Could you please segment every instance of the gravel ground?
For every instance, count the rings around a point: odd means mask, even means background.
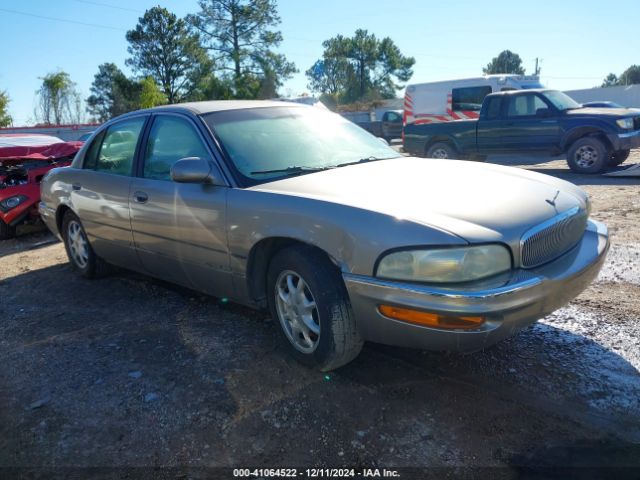
[[[559,160],[495,157],[492,161],[538,170],[581,184],[593,198],[593,216],[609,225],[613,247],[599,279],[569,305],[491,349],[471,355],[441,354],[368,344],[355,362],[327,376],[301,367],[279,349],[275,326],[265,315],[131,272],[120,271],[94,282],[77,277],[68,266],[63,246],[46,232],[32,230],[0,245],[0,469],[0,477],[28,473],[34,478],[67,477],[70,468],[104,467],[89,476],[123,476],[121,468],[145,467],[133,475],[160,476],[160,467],[176,467],[169,478],[212,476],[211,467],[353,466],[370,468],[429,467],[414,478],[458,476],[510,478],[539,478],[558,466],[581,468],[580,475],[605,475],[594,467],[620,466],[630,469],[615,472],[616,477],[640,477],[640,179],[574,175]],[[467,468],[494,468],[479,476]],[[640,153],[634,152],[629,162],[640,161]]]

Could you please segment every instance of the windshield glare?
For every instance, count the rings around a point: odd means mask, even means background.
[[[260,173],[255,172],[301,167],[294,173],[301,174],[303,169],[329,168],[343,163],[356,162],[362,159],[385,159],[398,157],[401,155],[378,139],[351,122],[336,114],[314,107],[283,106],[214,112],[203,116],[209,127],[213,130],[238,172],[251,184],[261,183],[291,174],[286,172]]]
[[[581,105],[574,100],[570,97],[562,92],[558,91],[546,91],[541,93],[545,97],[559,110],[567,110],[581,108]]]

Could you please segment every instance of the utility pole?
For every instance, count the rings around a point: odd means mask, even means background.
[[[540,72],[539,63],[539,59],[540,58],[536,57],[535,62],[535,75],[538,76],[539,76]]]

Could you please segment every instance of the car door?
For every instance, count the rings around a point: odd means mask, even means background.
[[[402,116],[395,112],[386,112],[383,116],[382,128],[383,136],[388,139],[400,138],[402,133]]]
[[[178,183],[171,180],[170,173],[171,166],[180,159],[188,157],[208,158],[215,169],[214,158],[197,126],[189,117],[177,114],[159,114],[154,116],[145,143],[136,178],[132,180],[130,206],[131,223],[135,245],[143,267],[152,275],[220,296],[232,296],[232,292],[226,231],[226,213],[227,187],[202,183]]]
[[[141,136],[148,116],[144,115],[125,119],[113,124],[94,138],[85,155],[82,168],[74,172],[74,180],[72,185],[71,200],[75,213],[79,216],[93,248],[98,255],[113,263],[136,269],[139,265],[138,258],[134,248],[129,215],[129,193],[135,157],[137,153]]]
[[[477,122],[477,135],[476,139],[479,154],[498,153],[506,149],[503,139],[505,134],[506,122],[503,116],[503,96],[488,97],[485,101],[486,103],[484,114]]]
[[[534,92],[516,94],[508,96],[508,104],[506,108],[506,120],[503,134],[505,146],[509,150],[549,151],[558,145],[561,133],[558,119],[553,108],[539,95]],[[547,116],[538,115],[538,111],[545,111]]]

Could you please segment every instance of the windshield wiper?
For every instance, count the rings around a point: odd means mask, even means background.
[[[358,160],[349,162],[347,162],[335,165],[335,167],[344,167],[346,166],[358,164],[365,163],[382,160],[386,160],[392,158],[397,158],[395,157],[386,157],[382,158],[371,156],[370,157],[362,158]]]
[[[255,175],[276,173],[297,174],[316,172],[326,170],[334,167],[320,167],[298,166],[289,166],[289,167],[278,169],[255,171],[250,172],[251,175]]]

